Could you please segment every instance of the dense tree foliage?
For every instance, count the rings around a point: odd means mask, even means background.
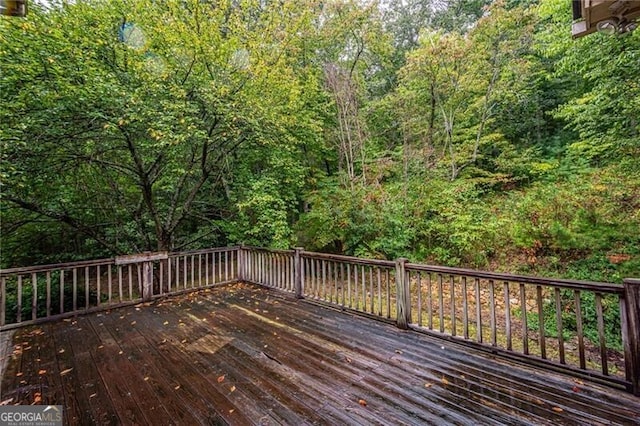
[[[640,32],[612,38],[598,34],[576,40],[570,38],[571,3],[563,0],[297,1],[173,1],[83,0],[33,5],[27,18],[0,20],[0,108],[2,267],[146,250],[173,250],[237,243],[285,247],[300,245],[312,249],[386,258],[404,256],[421,261],[610,281],[640,274],[640,72]]]

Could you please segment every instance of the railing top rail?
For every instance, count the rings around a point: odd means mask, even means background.
[[[214,248],[195,250],[175,252],[169,252],[168,255],[170,257],[176,257],[186,255],[191,255],[204,254],[218,252],[224,252],[237,250],[240,246],[230,246],[226,247]]]
[[[71,262],[23,267],[10,268],[6,269],[0,269],[0,277],[22,274],[43,272],[55,270],[68,269],[89,266],[96,266],[111,265],[115,263],[115,261],[112,257],[108,259],[103,259]]]
[[[255,251],[270,252],[268,253],[284,254],[291,255],[295,253],[295,250],[276,249],[272,249],[260,247],[250,246],[241,246],[242,249],[245,249]]]
[[[549,278],[482,271],[469,269],[427,265],[412,263],[407,263],[404,267],[408,270],[422,271],[456,275],[460,275],[468,277],[484,279],[503,282],[504,281],[522,283],[544,285],[572,289],[593,291],[603,293],[624,294],[624,287],[618,284],[575,280],[563,279]]]
[[[346,262],[363,265],[384,267],[391,268],[395,267],[395,262],[393,261],[372,259],[366,259],[349,256],[332,254],[319,253],[315,252],[303,251],[301,256],[311,257],[311,258]]]

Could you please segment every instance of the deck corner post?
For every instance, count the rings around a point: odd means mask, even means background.
[[[294,286],[295,294],[296,298],[301,299],[304,297],[303,285],[302,280],[302,267],[301,254],[305,249],[301,247],[296,247],[294,254]]]
[[[153,291],[153,266],[151,261],[144,261],[143,264],[143,295],[142,293],[143,300],[148,301],[152,299]]]
[[[631,384],[631,389],[628,389],[635,395],[640,397],[640,279],[624,279],[624,303],[621,307],[622,332],[624,345],[625,356],[626,378]]]
[[[406,264],[409,260],[405,258],[400,258],[395,261],[396,269],[395,275],[396,283],[397,327],[403,329],[408,329],[411,318],[410,282],[407,276],[406,269]]]

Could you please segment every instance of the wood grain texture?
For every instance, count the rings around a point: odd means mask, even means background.
[[[370,424],[416,425],[429,424],[491,425],[506,424],[640,424],[640,399],[621,391],[515,363],[485,353],[381,322],[295,299],[295,295],[281,293],[246,284],[234,284],[119,309],[17,330],[0,387],[0,402],[21,403],[64,404],[66,424],[229,424],[233,425]]]

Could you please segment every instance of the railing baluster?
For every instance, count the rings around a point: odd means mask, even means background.
[[[352,309],[352,304],[353,300],[351,286],[351,264],[347,263],[346,267],[347,275],[347,280],[348,296],[349,298],[348,303],[348,307]]]
[[[97,301],[96,306],[100,307],[101,303],[101,270],[100,265],[96,265],[96,279],[97,277],[96,285],[97,293],[96,298],[97,296]]]
[[[504,280],[503,287],[504,296],[505,312],[505,329],[507,341],[507,350],[512,351],[512,342],[511,319],[510,294],[509,282]]]
[[[382,317],[382,295],[381,276],[381,272],[380,268],[377,268],[377,280],[378,300],[378,315]]]
[[[4,326],[6,322],[6,278],[2,277],[0,281],[0,326]]]
[[[229,281],[229,264],[228,251],[225,251],[225,281]]]
[[[493,280],[489,280],[489,286],[490,308],[490,330],[491,346],[497,346],[497,322],[496,313],[495,290],[495,284]]]
[[[129,300],[133,300],[133,281],[132,264],[128,264],[127,267],[128,278],[128,282]],[[75,295],[75,290],[74,293]],[[75,306],[74,309],[75,311]]]
[[[483,343],[482,316],[481,300],[480,285],[480,281],[478,277],[474,279],[476,306],[476,341],[479,343]]]
[[[326,289],[327,265],[325,260],[322,260],[322,293],[326,294]],[[316,296],[320,294],[320,290],[319,288],[316,292]]]
[[[421,272],[417,272],[416,276],[417,296],[417,316],[418,326],[422,327],[422,295],[421,276]]]
[[[85,309],[89,309],[90,299],[90,272],[89,267],[85,267],[84,273],[85,277]]]
[[[122,270],[123,270],[122,266],[118,265],[118,276],[119,298],[119,302],[122,302],[123,300],[123,279]]]
[[[520,301],[522,321],[522,331],[523,353],[527,356],[529,353],[528,324],[527,312],[526,288],[524,283],[520,283],[519,287],[520,291]]]
[[[31,314],[32,320],[35,320],[37,317],[38,300],[37,299],[38,295],[37,280],[37,274],[32,272],[31,276],[32,290],[33,294],[32,292]]]
[[[456,327],[456,317],[455,294],[455,283],[454,276],[450,275],[450,283],[451,318],[451,335],[455,337],[457,332]]]
[[[188,260],[186,255],[184,256],[183,257],[183,281],[182,285],[185,290],[187,288],[187,284],[188,278],[187,280],[188,268]]]
[[[433,331],[433,306],[432,283],[431,274],[429,271],[427,274],[427,298],[428,320],[428,328]]]
[[[536,288],[536,298],[538,314],[539,336],[539,345],[542,359],[546,359],[546,343],[545,339],[544,316],[542,294],[542,288],[539,284]]]
[[[61,270],[60,277],[60,290],[59,288],[60,294],[60,313],[64,313],[65,312],[64,305],[64,300],[65,280],[65,270]]]
[[[201,287],[202,285],[202,258],[201,254],[198,254],[198,286]]]
[[[51,271],[47,271],[46,274],[46,317],[52,316],[51,315]]]
[[[387,291],[386,293],[387,313],[386,311],[387,318],[391,318],[391,291],[390,276],[390,272],[388,268],[385,272],[386,283],[386,287]]]
[[[366,297],[366,293],[365,272],[365,268],[362,264],[361,267],[361,272],[360,276],[361,276],[362,296],[362,312],[366,312],[367,308]]]
[[[370,313],[373,314],[374,312],[374,303],[375,297],[373,281],[373,267],[369,267],[369,280],[370,288],[369,292],[370,308]]]
[[[17,323],[23,322],[22,321],[22,275],[18,275],[17,286],[17,311],[16,315],[17,319]]]
[[[602,297],[601,293],[596,293],[595,295],[597,322],[599,341],[601,359],[601,363],[602,371],[603,375],[609,376],[605,333],[604,330],[604,321],[602,303]]]
[[[554,290],[555,299],[556,315],[556,328],[558,337],[558,341],[559,359],[561,364],[565,364],[565,358],[563,330],[562,310],[562,306],[560,294],[560,289],[556,287]]]
[[[579,290],[574,290],[574,302],[576,317],[576,329],[578,341],[579,359],[581,369],[586,369],[585,348],[584,342],[583,325],[582,317],[581,298],[581,294]]]
[[[191,260],[190,279],[191,284],[190,286],[191,288],[195,288],[195,256],[191,254],[190,259]]]
[[[345,287],[344,282],[345,284],[344,269],[344,263],[340,262],[340,278],[341,298],[341,306],[344,307],[345,305]]]
[[[462,275],[461,282],[462,286],[463,308],[463,336],[465,340],[469,340],[469,325],[468,310],[467,277]]]
[[[111,304],[112,300],[112,268],[110,264],[107,268],[107,270],[108,278],[107,276],[108,282],[108,304]]]
[[[73,281],[72,284],[72,292],[73,290],[72,299],[72,307],[74,312],[77,311],[77,268],[73,268],[72,273],[72,277]]]
[[[438,296],[438,301],[439,323],[439,330],[442,334],[445,330],[444,323],[444,305],[443,296],[444,298],[443,291],[443,278],[442,274],[437,274]]]

